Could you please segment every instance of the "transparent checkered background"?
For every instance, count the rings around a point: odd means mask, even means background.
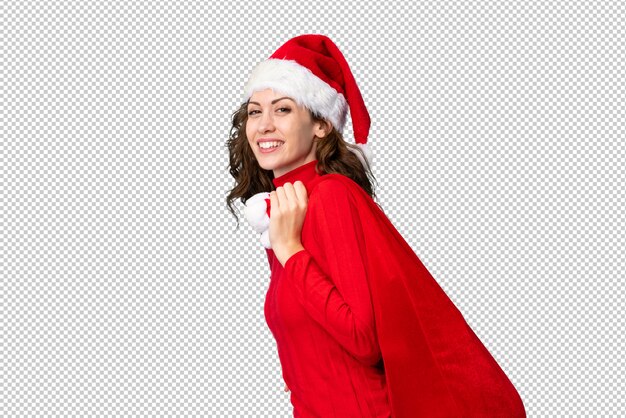
[[[227,171],[226,138],[249,71],[289,38],[304,33],[324,33],[333,39],[348,58],[373,120],[370,136],[379,203],[519,390],[530,417],[626,415],[624,371],[625,163],[625,7],[623,2],[402,2],[380,6],[375,3],[253,2],[218,6],[208,2],[8,2],[0,6],[1,145],[0,372],[0,417],[164,416],[287,417],[292,413],[274,343],[262,313],[270,271],[257,235],[242,217],[239,230],[224,201],[233,182]],[[351,123],[346,127],[347,139],[353,142]]]

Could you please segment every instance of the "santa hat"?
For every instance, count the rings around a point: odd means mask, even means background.
[[[244,101],[249,100],[253,92],[270,88],[278,92],[288,95],[297,102],[331,122],[338,132],[343,133],[348,107],[350,111],[356,145],[360,147],[371,166],[372,154],[367,142],[370,125],[370,118],[359,89],[345,58],[336,45],[326,36],[315,34],[306,34],[290,39],[273,53],[270,58],[260,63],[254,68],[244,89]],[[359,152],[355,152],[363,164],[366,165]]]

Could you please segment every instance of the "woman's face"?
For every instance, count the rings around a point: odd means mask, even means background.
[[[328,126],[324,123],[314,121],[308,109],[302,106],[298,106],[294,100],[283,94],[277,93],[270,89],[254,92],[250,98],[247,110],[248,116],[246,127],[246,134],[250,146],[260,166],[264,169],[273,171],[274,177],[278,177],[287,172],[315,159],[316,142],[315,137],[324,137],[327,133]],[[272,146],[269,148],[262,148],[261,145]]]

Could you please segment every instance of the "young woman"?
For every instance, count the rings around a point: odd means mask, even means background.
[[[229,143],[230,171],[237,183],[226,199],[232,213],[232,201],[240,197],[246,206],[246,218],[261,235],[272,275],[265,302],[265,319],[276,340],[284,378],[296,417],[526,417],[522,401],[513,385],[412,250],[374,201],[370,167],[371,153],[366,146],[370,120],[361,95],[344,56],[330,39],[321,35],[304,35],[291,39],[253,70],[244,91],[244,103],[234,115]],[[347,144],[341,135],[349,108],[356,144]]]

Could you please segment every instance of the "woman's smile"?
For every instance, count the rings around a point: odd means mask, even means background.
[[[275,151],[279,148],[284,144],[284,141],[280,140],[270,139],[261,139],[257,142],[261,153],[270,153]]]

